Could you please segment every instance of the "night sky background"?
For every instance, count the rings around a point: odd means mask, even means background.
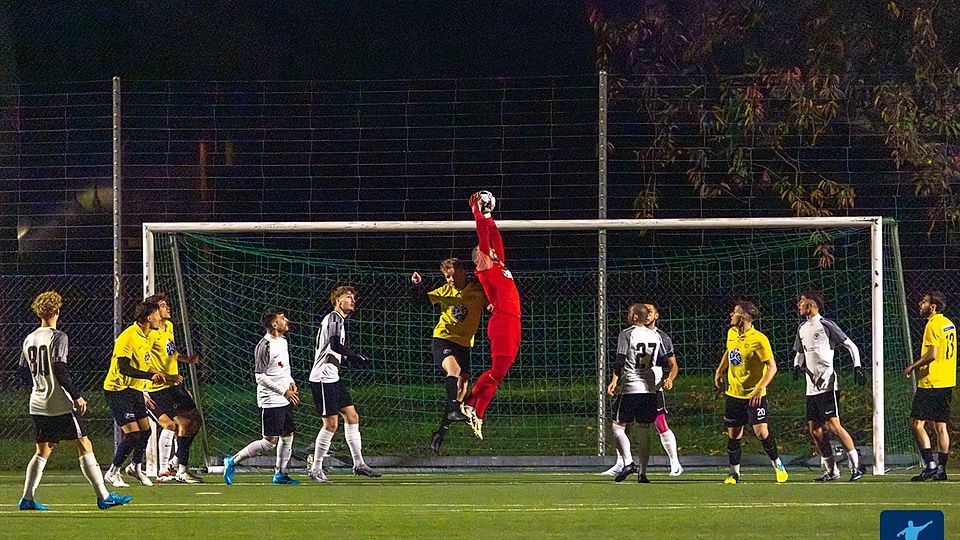
[[[594,65],[593,40],[585,2],[484,2],[458,1],[376,2],[371,1],[315,2],[296,0],[283,2],[179,1],[154,2],[139,0],[126,2],[87,1],[25,2],[0,2],[9,20],[16,66],[14,80],[20,82],[104,79],[116,75],[129,79],[191,79],[195,80],[268,79],[284,80],[516,76],[591,73]]]

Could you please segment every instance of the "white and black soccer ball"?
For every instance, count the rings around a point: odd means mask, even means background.
[[[491,212],[495,208],[496,204],[496,199],[492,193],[486,190],[482,190],[477,193],[478,197],[478,204],[481,211],[486,214]]]

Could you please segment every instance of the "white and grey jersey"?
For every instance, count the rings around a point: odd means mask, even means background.
[[[334,350],[335,345],[346,345],[345,319],[336,309],[325,316],[321,322],[316,339],[314,361],[309,380],[313,382],[331,383],[339,380],[339,366],[343,359],[343,355]]]
[[[284,337],[275,337],[267,333],[258,343],[254,351],[255,367],[255,374],[264,376],[267,384],[257,383],[257,405],[261,408],[274,408],[288,405],[289,401],[283,394],[294,381],[292,377],[289,357],[288,342]]]
[[[806,396],[815,395],[838,390],[837,376],[834,366],[835,349],[840,345],[844,345],[852,356],[854,366],[860,366],[859,352],[857,348],[845,333],[832,321],[823,317],[818,314],[800,325],[795,342],[794,347],[796,354],[795,365],[803,367],[806,377]]]
[[[632,326],[619,333],[617,353],[618,358],[625,357],[621,377],[623,393],[627,394],[640,393],[657,393],[659,380],[662,376],[662,367],[655,366],[660,357],[660,352],[664,346],[659,332],[642,326]]]
[[[31,415],[50,416],[57,416],[70,413],[73,409],[74,397],[69,395],[56,379],[53,364],[58,362],[67,363],[68,339],[66,333],[50,327],[39,327],[24,339],[20,361],[20,365],[28,369],[31,375],[33,387],[30,399],[29,410]]]

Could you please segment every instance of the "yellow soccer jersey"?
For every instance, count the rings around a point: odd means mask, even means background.
[[[470,282],[461,290],[456,289],[453,285],[448,283],[427,293],[429,299],[432,304],[439,304],[442,309],[439,321],[434,330],[433,337],[447,340],[465,347],[473,347],[474,337],[479,325],[482,311],[488,303],[481,286],[475,282]]]
[[[950,388],[956,386],[957,356],[957,333],[955,325],[942,314],[935,314],[929,318],[924,331],[921,354],[923,355],[930,346],[935,346],[937,351],[933,361],[917,370],[917,387],[922,388]]]
[[[146,380],[127,377],[120,373],[118,365],[118,358],[123,357],[131,358],[131,367],[139,370],[147,371],[150,365],[152,335],[149,339],[137,324],[133,324],[122,332],[116,340],[110,364],[109,370],[103,385],[104,390],[118,391],[130,388],[143,391],[146,387]]]
[[[754,327],[742,334],[736,329],[728,333],[726,344],[726,357],[728,361],[727,379],[728,383],[726,394],[734,398],[747,399],[753,393],[767,371],[767,361],[773,361],[774,356],[768,338]],[[766,395],[765,388],[760,395]]]
[[[165,320],[162,327],[160,329],[152,331],[149,337],[151,342],[151,357],[154,362],[154,367],[166,375],[176,375],[179,373],[178,368],[178,355],[175,344],[174,338],[173,325],[171,321]],[[170,382],[157,384],[151,380],[147,382],[147,388],[148,392],[152,392],[165,389],[174,386],[176,383]]]

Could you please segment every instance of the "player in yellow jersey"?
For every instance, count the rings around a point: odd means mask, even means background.
[[[474,343],[474,337],[479,326],[482,310],[489,304],[479,283],[467,280],[467,263],[454,258],[441,261],[440,269],[446,281],[444,285],[425,293],[422,285],[422,276],[416,271],[411,276],[411,296],[416,300],[441,306],[440,318],[433,332],[432,353],[437,366],[445,375],[446,407],[438,429],[432,435],[431,448],[435,453],[439,453],[445,434],[453,422],[464,422],[468,419],[460,412],[460,405],[466,394],[470,379],[470,349]]]
[[[920,358],[906,367],[904,373],[907,378],[915,375],[917,387],[910,416],[910,424],[922,458],[927,467],[911,480],[916,481],[947,481],[946,468],[950,445],[948,423],[953,388],[956,384],[957,360],[957,335],[956,326],[942,314],[947,307],[943,294],[938,291],[931,291],[924,295],[918,306],[921,315],[927,318],[923,339]],[[939,463],[934,460],[931,442],[925,428],[928,421],[933,423],[937,434]]]
[[[730,315],[730,325],[736,332],[728,332],[725,352],[715,372],[715,386],[721,390],[726,374],[726,402],[724,419],[728,434],[728,455],[731,472],[724,483],[736,484],[740,477],[741,441],[745,425],[750,425],[760,441],[774,468],[777,483],[787,482],[788,475],[779,457],[775,439],[768,426],[768,406],[766,398],[766,390],[778,370],[768,338],[753,326],[760,316],[759,309],[751,302],[742,300],[737,302]]]
[[[194,400],[183,383],[173,378],[161,383],[147,382],[147,392],[150,398],[147,402],[148,411],[162,429],[159,439],[157,478],[160,482],[198,483],[203,481],[189,472],[189,448],[200,427],[201,419]],[[175,376],[179,375],[178,363],[198,364],[199,356],[182,354],[176,348],[170,307],[164,294],[154,294],[144,301],[157,304],[162,322],[160,329],[151,333],[151,353],[157,369],[163,373]],[[170,460],[175,440],[176,444],[175,456]]]
[[[132,468],[128,467],[127,472],[133,475],[145,486],[153,485],[141,468],[150,429],[143,391],[146,387],[146,381],[164,382],[169,378],[153,365],[151,359],[151,339],[148,334],[160,327],[161,321],[159,306],[155,303],[140,302],[135,308],[135,322],[121,333],[116,340],[108,373],[103,384],[105,397],[117,425],[123,433],[115,452],[113,463],[103,479],[116,487],[128,487],[120,473],[120,467],[130,455]]]

